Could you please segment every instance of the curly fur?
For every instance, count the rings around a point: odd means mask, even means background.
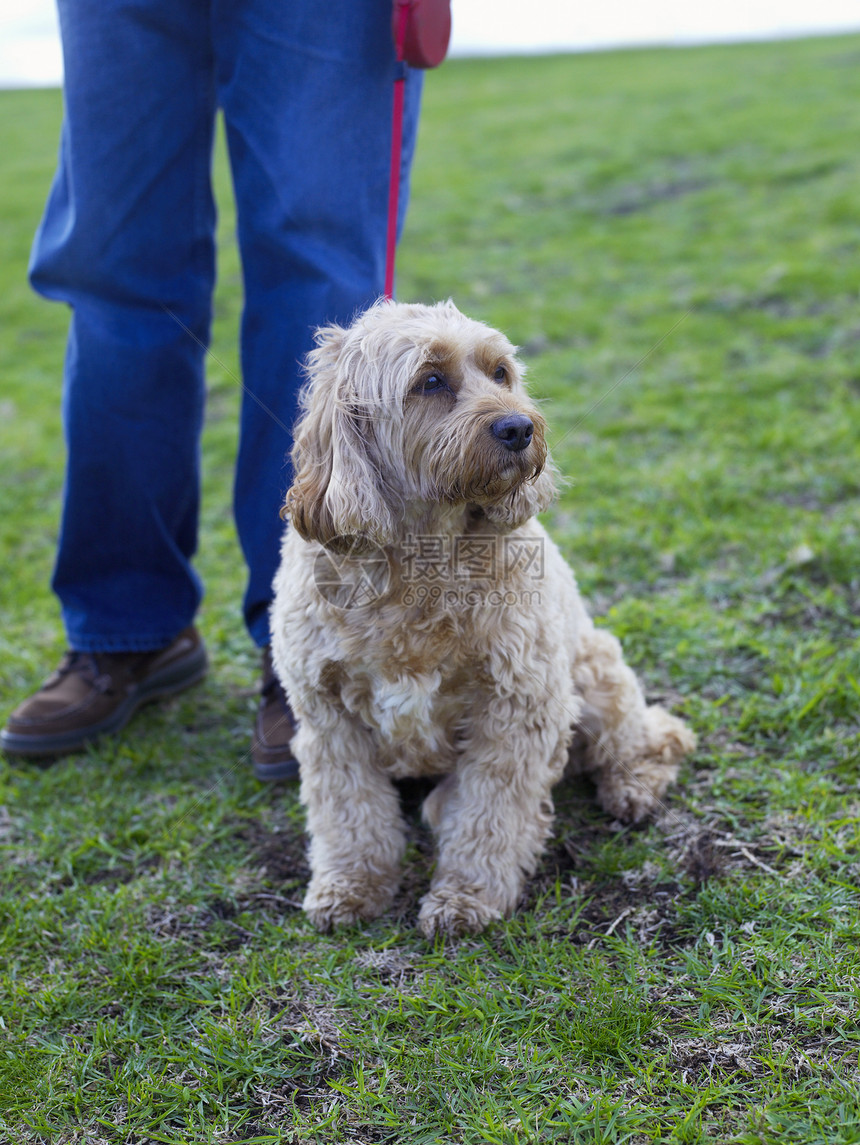
[[[438,864],[418,918],[425,934],[474,932],[515,909],[526,877],[533,872],[553,821],[552,787],[561,776],[577,729],[587,742],[579,764],[594,780],[600,805],[617,818],[636,822],[654,811],[695,740],[683,723],[660,707],[648,705],[615,637],[591,624],[570,569],[534,515],[547,507],[556,491],[542,416],[526,391],[514,349],[501,333],[463,316],[450,301],[433,307],[379,302],[347,329],[332,326],[318,331],[293,452],[296,477],[284,507],[288,518],[272,613],[272,656],[299,721],[292,747],[301,765],[301,797],[307,811],[312,876],[303,906],[320,929],[375,917],[389,906],[398,883],[406,836],[393,779],[408,776],[444,776],[424,804],[424,814],[438,840]],[[415,537],[431,537],[447,554],[464,539],[506,538],[543,546],[543,575],[537,586],[526,568],[500,561],[450,591],[416,594],[409,547]],[[366,585],[369,554],[382,555],[386,577],[361,599],[319,591],[319,558],[330,552],[346,585]],[[533,428],[527,447],[507,449],[492,427],[510,414],[528,418]],[[450,586],[451,562],[440,573]]]

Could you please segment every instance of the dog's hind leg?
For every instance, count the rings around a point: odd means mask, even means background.
[[[305,711],[293,747],[301,765],[301,799],[306,808],[312,876],[303,904],[314,925],[322,930],[376,917],[389,906],[398,885],[405,842],[405,831],[397,790],[375,762],[375,750],[370,731],[345,715],[333,726],[330,711],[324,731],[314,729]]]
[[[624,821],[639,821],[656,812],[670,783],[676,778],[680,759],[695,747],[695,737],[682,721],[658,705],[648,706],[636,675],[624,661],[619,641],[607,631],[589,626],[583,633],[573,668],[574,685],[586,704],[580,726],[587,740],[584,769],[596,783],[598,801],[607,812]]]

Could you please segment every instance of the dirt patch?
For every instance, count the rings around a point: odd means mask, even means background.
[[[840,596],[840,607],[834,607],[811,598],[809,591],[798,586],[798,581],[809,581],[815,570],[804,567],[800,570],[792,570],[792,582],[779,586],[779,590],[772,595],[770,608],[760,616],[760,622],[769,629],[782,626],[818,633],[826,632],[841,640],[845,639],[847,628],[860,626],[860,604],[855,593],[850,591],[841,592],[837,586],[829,584],[830,596]]]
[[[262,879],[269,883],[294,883],[299,880],[305,881],[311,876],[307,860],[307,836],[285,829],[273,830],[256,821],[244,821],[236,831],[234,837],[246,845],[249,851],[248,866],[257,869]]]
[[[357,952],[354,958],[355,964],[382,984],[389,985],[402,989],[405,984],[418,976],[420,972],[415,965],[420,956],[417,952],[399,950],[395,948],[386,948],[379,950],[368,949]]]
[[[83,875],[82,880],[88,885],[101,885],[109,890],[113,890],[134,880],[138,873],[135,868],[125,865],[117,865],[117,866],[101,868]],[[68,878],[64,880],[67,886],[74,882],[73,878]]]
[[[704,886],[715,881],[732,880],[752,871],[780,874],[800,851],[787,840],[785,822],[773,823],[750,838],[738,838],[716,814],[697,817],[681,808],[665,812],[650,829],[622,828],[620,824],[587,817],[587,810],[559,820],[560,830],[551,841],[538,872],[527,885],[520,909],[539,910],[540,899],[560,882],[580,905],[575,934],[565,933],[569,940],[594,948],[611,936],[631,929],[639,943],[672,949],[689,944],[694,938],[683,921],[684,905],[694,901]],[[609,854],[621,869],[602,873],[600,854],[612,834],[621,837],[621,845]]]
[[[623,216],[638,212],[661,202],[672,201],[704,189],[709,185],[708,181],[699,179],[683,179],[657,183],[645,186],[637,186],[626,189],[616,201],[605,210],[609,216]]]
[[[590,948],[598,946],[613,934],[632,929],[640,945],[656,945],[663,948],[674,948],[685,944],[689,937],[678,930],[676,923],[678,899],[689,895],[691,891],[682,889],[677,883],[665,882],[651,887],[645,892],[616,884],[588,889],[593,896],[580,913],[580,927],[575,936],[575,941]]]

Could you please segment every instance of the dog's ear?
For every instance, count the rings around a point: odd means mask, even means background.
[[[316,332],[317,348],[307,357],[308,381],[301,397],[303,412],[296,426],[292,455],[295,477],[287,496],[283,512],[304,539],[317,541],[330,548],[357,555],[362,549],[390,542],[394,531],[393,519],[384,499],[380,475],[371,453],[372,431],[369,415],[362,412],[360,371],[363,357],[357,347],[350,347],[350,332],[334,325]]]
[[[556,496],[558,473],[548,453],[544,463],[537,476],[519,486],[510,494],[493,504],[482,506],[485,517],[496,526],[499,532],[507,532],[519,527],[532,517],[548,508]]]

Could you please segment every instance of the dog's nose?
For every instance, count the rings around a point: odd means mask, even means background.
[[[533,422],[524,414],[512,413],[504,416],[493,423],[491,428],[494,435],[508,449],[513,452],[519,452],[527,448],[531,441],[534,428]]]

